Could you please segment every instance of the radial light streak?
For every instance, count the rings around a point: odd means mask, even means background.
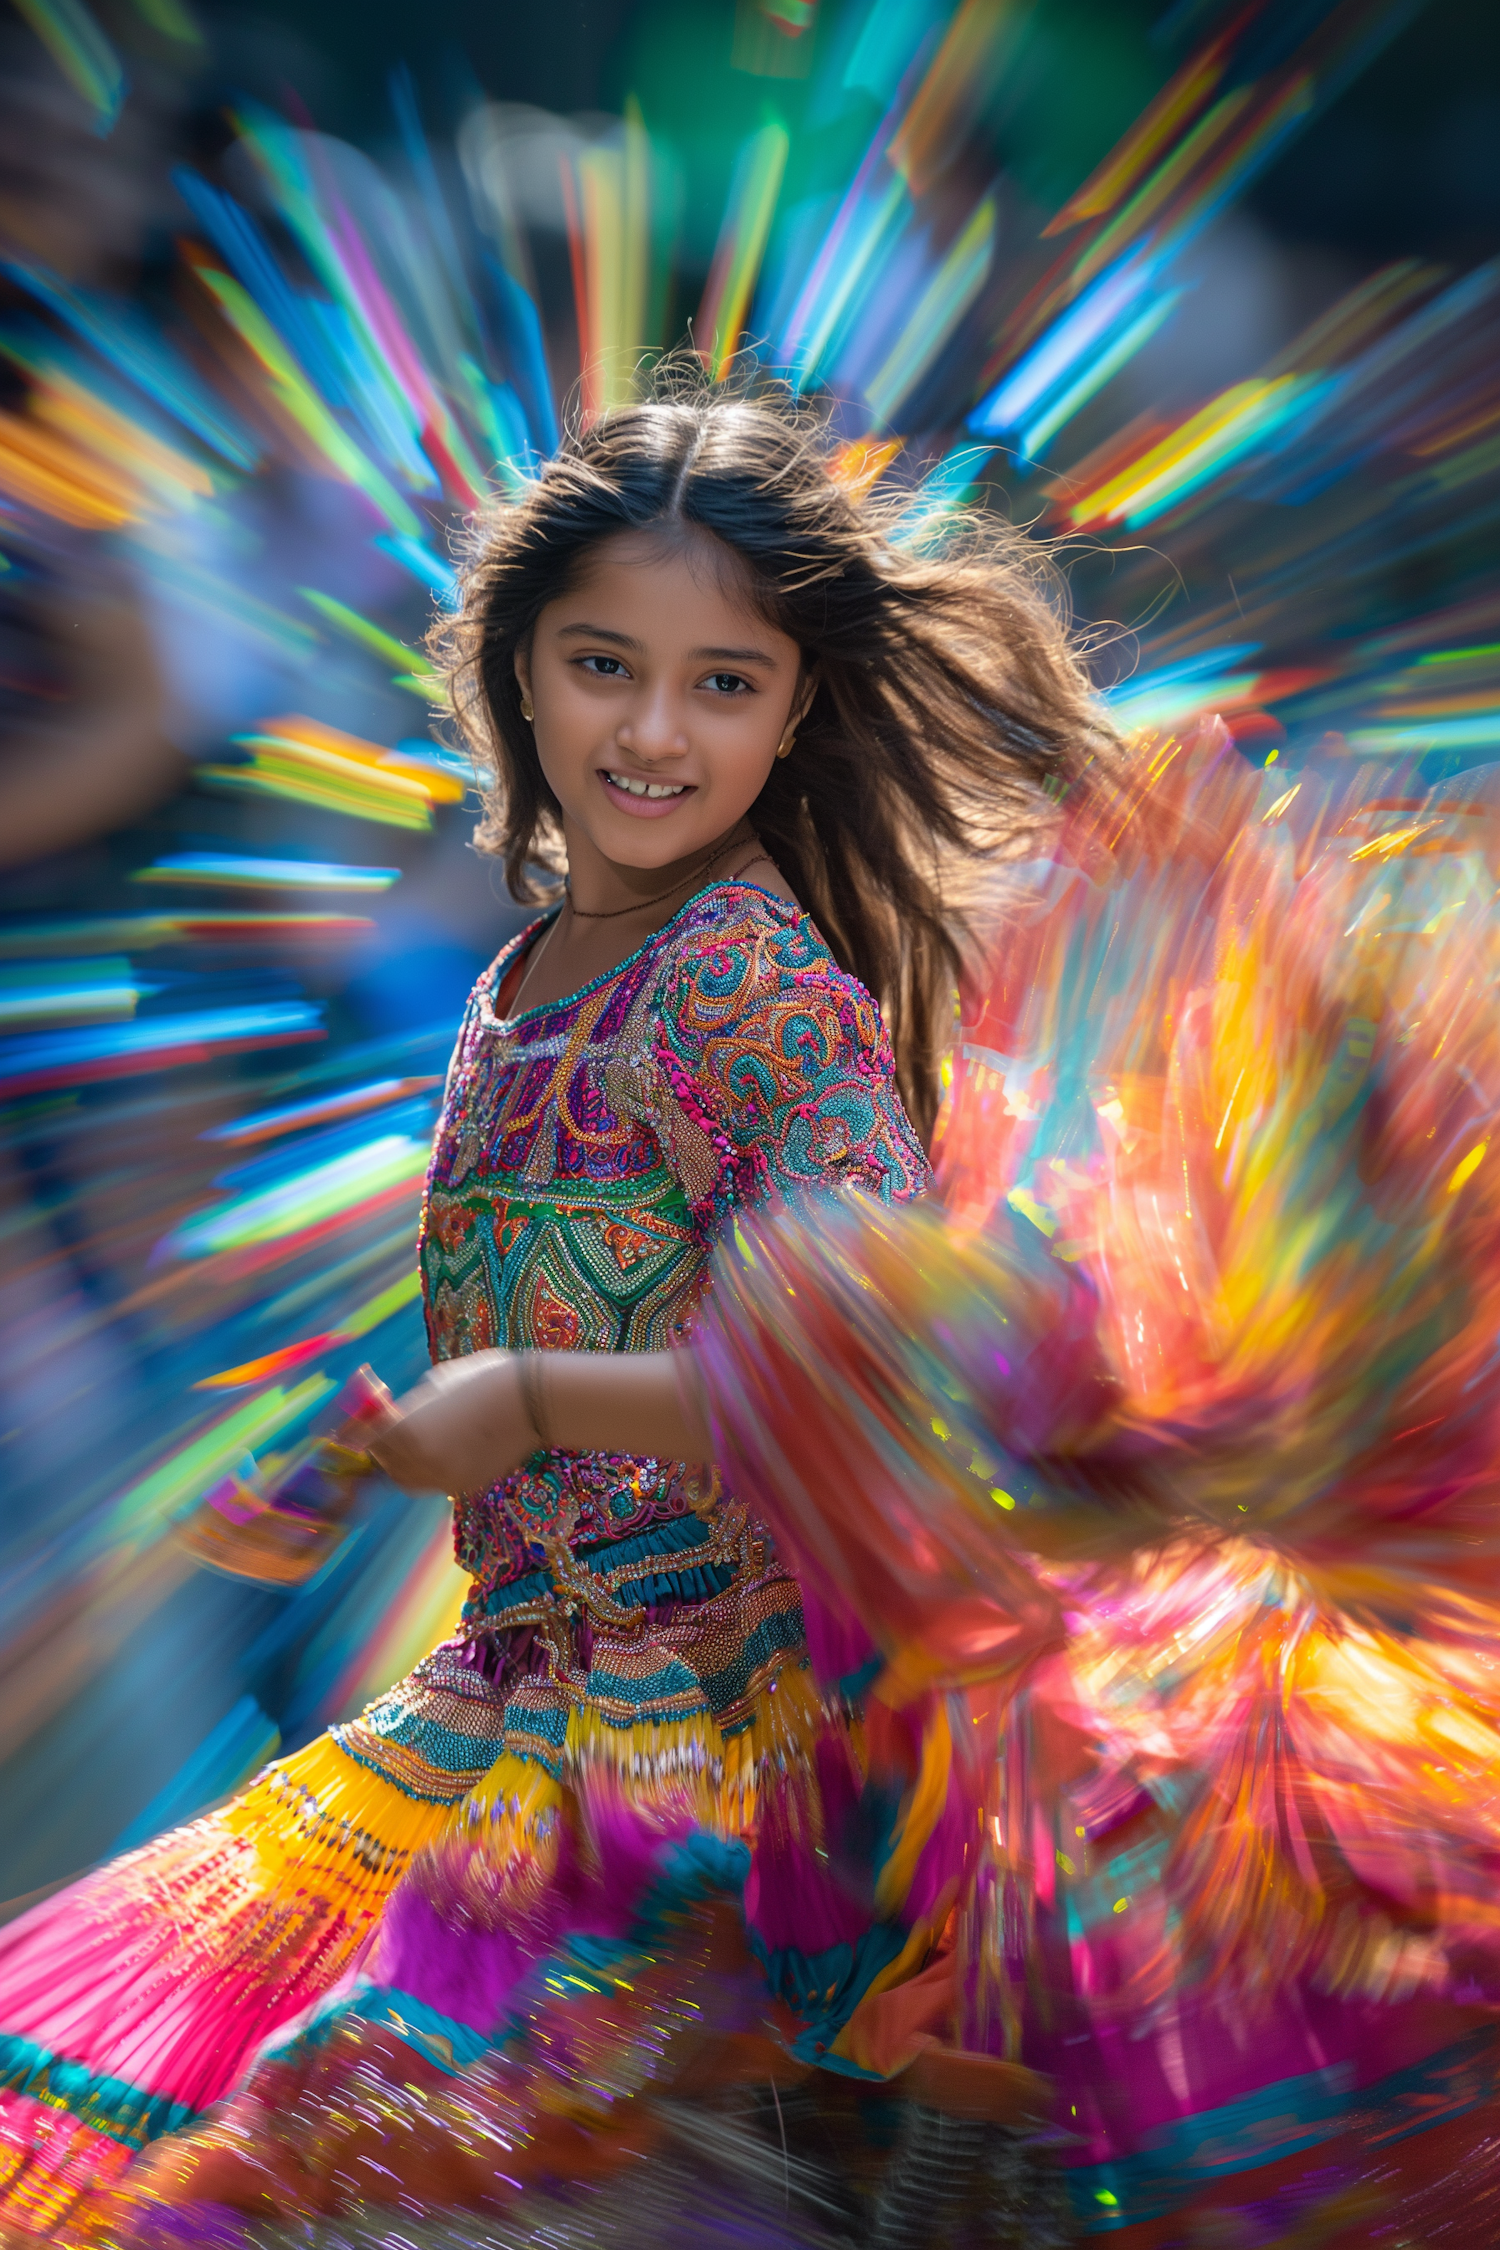
[[[51,54],[61,70],[94,115],[94,130],[102,135],[113,129],[126,93],[126,77],[120,57],[83,0],[15,0],[19,12]]]
[[[1159,260],[1129,259],[1097,282],[1092,290],[1056,323],[971,415],[971,428],[993,435],[1019,428],[1042,404],[1068,384],[1077,365],[1113,335],[1128,328],[1139,316],[1136,310],[1141,295],[1155,285],[1160,271]]]
[[[228,1472],[236,1469],[253,1450],[283,1436],[317,1409],[336,1387],[330,1378],[314,1375],[289,1392],[277,1385],[228,1412],[125,1487],[110,1505],[105,1535],[109,1543],[125,1540],[136,1542],[157,1532],[164,1521],[182,1514]]]
[[[302,717],[268,722],[263,730],[235,737],[236,744],[248,754],[243,765],[208,764],[199,769],[200,776],[224,789],[266,794],[402,828],[430,829],[433,804],[462,802],[464,783],[438,766],[403,757]]]
[[[0,494],[80,530],[111,530],[131,522],[140,511],[141,490],[134,480],[70,438],[50,430],[33,417],[0,411]]]
[[[292,429],[306,437],[329,470],[364,493],[391,530],[408,537],[420,538],[424,527],[420,518],[342,428],[297,365],[289,349],[242,285],[190,248],[188,255],[198,278],[269,380],[271,398],[279,405]]]
[[[100,947],[123,946],[134,952],[197,942],[209,944],[267,941],[273,943],[347,939],[374,930],[374,921],[362,916],[248,911],[152,914],[76,918],[0,926],[0,959],[79,955],[97,951]]]
[[[1152,163],[1189,128],[1222,79],[1233,35],[1222,35],[1188,60],[1094,173],[1043,229],[1044,238],[1061,234],[1084,221],[1110,212],[1129,194]]]
[[[373,544],[380,550],[388,553],[440,599],[446,605],[451,605],[457,598],[459,587],[458,577],[452,565],[436,554],[422,541],[389,533],[376,535]]]
[[[194,1389],[213,1390],[247,1387],[324,1357],[341,1346],[366,1338],[407,1307],[418,1302],[421,1292],[420,1274],[414,1268],[348,1316],[337,1329],[299,1341],[257,1359],[199,1380]]]
[[[952,246],[919,299],[910,320],[883,363],[865,385],[865,398],[877,422],[890,423],[901,405],[935,363],[980,292],[989,273],[995,248],[996,208],[992,198],[983,199]]]
[[[581,265],[580,334],[587,338],[583,356],[584,406],[587,418],[632,396],[636,366],[649,338],[646,334],[651,250],[650,147],[639,106],[632,98],[625,105],[621,148],[598,146],[586,149],[578,159]]]
[[[8,269],[14,279],[104,361],[234,468],[252,469],[261,455],[258,445],[239,419],[165,339],[147,325],[139,311],[68,287],[54,275],[15,260]]]
[[[382,892],[400,880],[400,869],[362,866],[206,852],[186,852],[166,856],[133,873],[131,881],[148,884],[187,883],[229,888],[268,889],[302,888],[348,892]]]
[[[764,254],[790,145],[790,135],[780,120],[771,120],[752,136],[741,153],[715,255],[694,326],[696,346],[717,379],[721,380],[740,345],[751,297]]]
[[[1019,440],[1022,457],[1038,462],[1059,432],[1135,355],[1161,327],[1186,292],[1180,287],[1163,290],[1084,370],[1071,385],[1054,397],[1034,422],[1025,427]]]
[[[393,684],[417,693],[430,702],[441,703],[446,699],[442,683],[416,652],[353,609],[317,589],[303,587],[298,589],[302,598],[341,633],[368,648],[396,668],[392,675]]]
[[[158,988],[136,982],[127,959],[118,957],[30,963],[23,967],[0,967],[0,1031],[46,1023],[126,1020],[134,1016],[139,999]]]
[[[206,1141],[240,1147],[324,1123],[339,1121],[425,1091],[443,1083],[438,1075],[379,1080],[338,1094],[254,1112],[207,1130],[201,1137]]]
[[[920,195],[952,161],[954,150],[963,143],[988,95],[1002,35],[1030,14],[1029,0],[960,0],[936,53],[889,144],[889,162],[913,195]]]
[[[1305,404],[1314,387],[1307,379],[1289,375],[1269,380],[1237,384],[1116,475],[1072,504],[1067,513],[1076,527],[1119,521],[1132,531],[1152,521],[1278,429],[1294,413]]]
[[[910,208],[910,200],[903,180],[894,177],[877,196],[872,194],[880,167],[886,163],[889,142],[917,80],[917,63],[913,61],[870,142],[809,269],[778,340],[779,357],[806,377],[816,366],[836,320],[853,287],[851,263],[862,269],[897,214]],[[867,221],[857,241],[850,240],[863,214]],[[875,211],[873,238],[868,218]]]
[[[1191,57],[1145,118],[1129,131],[1047,231],[1084,226],[1084,239],[1058,259],[1003,321],[985,379],[986,386],[1065,314],[1069,305],[1108,267],[1133,252],[1150,252],[1163,270],[1259,172],[1341,83],[1349,50],[1358,42],[1367,61],[1401,20],[1401,0],[1335,11],[1330,25],[1315,28],[1285,64],[1222,97],[1205,116],[1201,108],[1221,83],[1248,17],[1238,16]]]
[[[183,1223],[162,1245],[162,1255],[198,1260],[223,1251],[279,1241],[304,1232],[352,1209],[387,1197],[393,1190],[415,1184],[425,1175],[429,1152],[427,1142],[402,1134],[383,1134],[362,1147],[301,1170],[272,1188],[251,1192]]]
[[[112,1026],[63,1030],[0,1042],[0,1094],[8,1097],[120,1076],[189,1066],[222,1055],[325,1037],[319,1007],[307,1002],[283,1002],[159,1016]]]
[[[1438,717],[1401,724],[1387,724],[1353,728],[1346,736],[1349,749],[1357,754],[1374,757],[1396,757],[1418,755],[1430,751],[1500,751],[1500,704],[1492,704],[1488,710],[1464,716]]]
[[[29,378],[28,407],[36,444],[46,432],[56,440],[56,459],[63,460],[62,448],[72,449],[80,483],[99,482],[102,498],[117,487],[129,519],[190,511],[195,498],[212,498],[216,487],[208,468],[143,425],[137,414],[125,411],[117,399],[108,399],[55,356],[13,337],[0,340],[0,352]]]

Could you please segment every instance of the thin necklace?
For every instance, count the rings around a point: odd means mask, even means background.
[[[564,887],[570,911],[578,919],[615,919],[632,913],[643,912],[664,902],[706,875],[722,856],[736,843],[751,840],[730,836],[705,861],[700,868],[654,897],[612,910],[580,910],[573,899],[570,882],[565,878]]]
[[[508,1008],[508,1017],[513,1018],[520,1013],[520,1001],[561,920],[560,912],[548,926],[527,964],[524,973]],[[584,918],[613,918],[632,909],[611,910],[603,914],[585,914],[574,905],[569,892],[565,901],[572,914]],[[759,848],[726,879],[732,881],[761,859],[769,856]],[[730,839],[707,861],[700,872],[705,874],[729,846]],[[673,894],[669,890],[656,900],[641,902],[641,906],[657,904]],[[751,842],[754,838],[745,838],[740,841]]]
[[[508,1014],[512,1018],[520,1012],[519,1002],[561,919],[560,913],[549,925],[527,964],[521,980],[509,1005]]]

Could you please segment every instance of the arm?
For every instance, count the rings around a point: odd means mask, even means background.
[[[519,1354],[489,1349],[438,1365],[402,1400],[369,1450],[395,1482],[410,1490],[460,1493],[487,1489],[542,1447],[580,1451],[618,1451],[670,1460],[706,1460],[712,1449],[696,1365],[690,1349],[641,1354],[545,1352]]]
[[[890,1051],[876,1005],[861,985],[838,970],[810,925],[751,906],[737,921],[681,957],[657,996],[655,1068],[700,1159],[685,1163],[696,1211],[706,1226],[721,1229],[733,1206],[776,1190],[801,1194],[857,1185],[884,1201],[901,1201],[928,1184],[927,1162],[896,1097]],[[391,1476],[410,1490],[484,1491],[539,1448],[628,1453],[664,1460],[708,1461],[714,1452],[693,1353],[685,1349],[658,1354],[476,1353],[438,1365],[400,1404],[397,1417],[372,1450]]]

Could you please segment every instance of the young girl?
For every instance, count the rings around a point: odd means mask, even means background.
[[[875,2081],[953,2040],[953,1957],[985,1780],[934,1696],[870,1701],[872,1644],[803,1596],[764,1528],[716,1477],[694,1392],[675,1383],[716,1245],[753,1206],[850,1193],[890,1206],[923,1195],[940,1057],[955,1017],[961,870],[1017,840],[1102,742],[1081,670],[1019,538],[975,531],[940,555],[859,496],[818,425],[777,395],[736,397],[679,384],[572,437],[523,498],[488,521],[451,642],[454,705],[492,780],[480,841],[524,896],[538,864],[561,872],[561,897],[480,980],[460,1031],[429,1176],[419,1245],[434,1369],[376,1448],[399,1482],[455,1492],[457,1554],[474,1579],[459,1632],[357,1719],[272,1767],[227,1806],[105,1868],[9,1927],[0,1950],[6,2220],[21,2238],[195,2240],[193,2229],[369,2208],[489,2210],[643,2153],[681,2099],[736,2079],[786,2088],[801,2071]],[[927,2108],[1018,2123],[1036,2103],[1026,2074],[974,2064],[956,2096],[928,2060]]]

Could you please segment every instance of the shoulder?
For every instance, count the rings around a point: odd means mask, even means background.
[[[850,1032],[877,1045],[884,1035],[878,1009],[866,988],[837,964],[815,925],[796,903],[754,886],[736,883],[717,886],[680,915],[664,954],[658,992],[662,1019],[686,1042],[741,1024],[774,1003],[823,1009],[830,1006],[850,1016]]]
[[[888,1198],[920,1192],[928,1180],[926,1160],[900,1105],[889,1038],[878,1006],[865,985],[838,965],[812,921],[792,902],[735,884],[699,900],[676,932],[656,995],[655,1064],[681,1104],[727,1149],[736,1146],[783,1186],[856,1180]],[[737,1173],[734,1201],[751,1191]]]

